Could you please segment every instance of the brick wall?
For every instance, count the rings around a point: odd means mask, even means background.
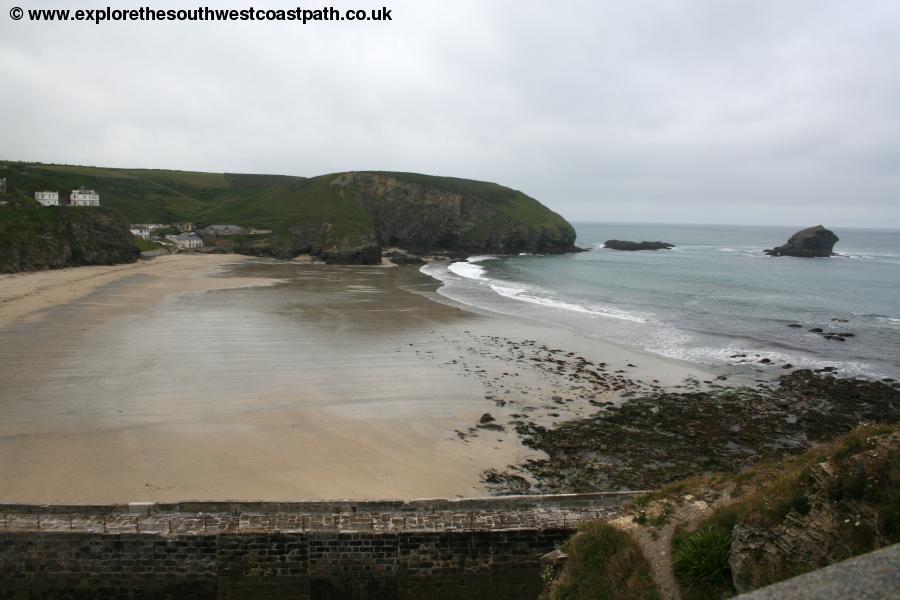
[[[247,598],[348,599],[488,599],[492,600],[537,598],[541,588],[538,557],[558,546],[572,534],[572,528],[438,532],[385,532],[233,533],[169,535],[137,533],[91,533],[72,531],[0,531],[0,598],[59,599],[105,598],[219,598],[227,600]]]

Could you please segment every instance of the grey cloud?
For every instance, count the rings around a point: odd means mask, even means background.
[[[391,6],[394,22],[369,24],[185,23],[86,24],[13,22],[6,15],[13,4],[36,8],[105,6],[113,3],[3,0],[0,12],[0,110],[6,117],[0,137],[1,158],[87,164],[312,175],[347,169],[406,170],[491,180],[526,191],[573,220],[773,223],[799,225],[825,220],[834,226],[900,226],[900,4],[893,0],[843,1],[836,0],[535,1],[341,0],[337,7]],[[289,7],[296,3],[258,0],[258,7]],[[183,6],[163,1],[115,5]],[[215,2],[244,8],[248,2]]]

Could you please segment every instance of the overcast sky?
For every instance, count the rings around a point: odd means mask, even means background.
[[[112,166],[311,175],[358,169],[402,170],[494,181],[527,192],[571,220],[674,222],[900,227],[900,1],[896,0],[515,0],[343,0],[332,3],[339,8],[390,7],[392,22],[295,24],[291,23],[41,23],[9,18],[10,8],[193,7],[204,2],[0,0],[0,159]],[[210,6],[286,8],[297,4],[280,0],[207,1]]]

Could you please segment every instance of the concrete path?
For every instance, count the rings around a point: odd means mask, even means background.
[[[796,577],[737,597],[741,600],[811,600],[834,599],[873,600],[894,600],[900,597],[900,544],[897,544],[874,552],[850,559],[823,569]]]

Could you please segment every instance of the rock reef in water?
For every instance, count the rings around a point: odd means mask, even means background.
[[[817,225],[800,231],[791,236],[786,244],[772,249],[764,250],[765,255],[773,256],[814,257],[828,257],[833,256],[833,247],[840,240],[834,233],[821,225]]]
[[[676,247],[672,244],[658,241],[647,241],[637,242],[617,240],[609,240],[605,242],[605,247],[610,249],[622,251],[633,251],[650,250],[654,251],[664,249],[670,249]]]

